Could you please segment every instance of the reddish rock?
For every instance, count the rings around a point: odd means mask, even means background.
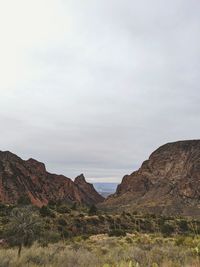
[[[90,199],[93,200],[95,200],[96,203],[102,202],[105,199],[98,193],[97,193],[93,185],[94,184],[87,183],[83,174],[81,174],[81,175],[75,178],[74,182],[82,192],[86,194],[88,197],[88,202],[91,202]]]
[[[162,146],[152,153],[148,160],[144,162],[139,170],[134,172],[130,175],[126,175],[117,189],[116,193],[107,199],[104,206],[115,208],[121,207],[141,211],[166,214],[178,214],[196,216],[200,216],[200,140],[192,140],[190,141],[181,141],[167,144]]]
[[[83,190],[82,185],[75,183],[70,179],[62,175],[58,175],[47,172],[44,164],[34,159],[30,159],[26,161],[20,158],[14,154],[10,152],[6,151],[7,152],[0,152],[0,202],[11,204],[12,202],[14,205],[21,196],[28,196],[31,201],[34,205],[41,206],[47,204],[49,200],[55,200],[53,201],[61,200],[69,202],[75,202],[87,204],[89,205],[98,203],[101,199],[98,194],[93,187],[85,182],[85,186]],[[87,187],[90,190],[87,193]]]

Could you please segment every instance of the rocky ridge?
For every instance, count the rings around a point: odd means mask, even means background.
[[[83,174],[79,175],[79,176],[75,178],[74,182],[82,192],[86,195],[87,195],[89,203],[90,201],[90,197],[91,199],[91,203],[94,199],[96,203],[98,203],[103,202],[104,198],[103,196],[102,196],[98,193],[97,192],[94,187],[93,184],[87,183],[85,178]]]
[[[4,152],[0,151],[0,202],[4,203],[13,204],[17,203],[19,198],[25,196],[29,198],[33,204],[39,206],[46,205],[51,200],[56,201],[60,200],[62,201],[82,203],[89,205],[96,204],[101,201],[104,199],[97,193],[93,187],[85,181],[77,179],[75,183],[70,179],[62,175],[52,174],[46,171],[45,165],[32,158],[28,160],[23,160],[16,155],[8,151]],[[90,190],[86,191],[88,187]]]
[[[144,162],[139,170],[136,171],[129,175],[124,176],[122,182],[118,187],[116,193],[110,197],[103,203],[103,207],[114,208],[132,209],[137,211],[141,211],[157,213],[177,215],[200,216],[200,140],[191,140],[189,141],[181,141],[167,144],[160,147],[150,155],[149,159]]]

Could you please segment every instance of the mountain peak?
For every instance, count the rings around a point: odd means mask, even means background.
[[[102,202],[104,199],[105,198],[101,196],[95,189],[93,185],[93,184],[88,183],[85,178],[83,174],[81,174],[75,178],[74,182],[78,187],[78,188],[84,192],[88,192],[90,197],[94,198],[95,199],[96,199],[97,204],[98,202]]]
[[[0,151],[0,159],[3,160],[3,159],[6,160],[20,160],[22,159],[15,154],[9,151]]]
[[[35,159],[31,158],[27,160],[26,163],[33,168],[37,169],[36,170],[36,171],[45,172],[46,172],[46,168],[44,163],[38,161]]]
[[[33,204],[40,207],[47,204],[51,200],[57,201],[72,202],[76,202],[89,205],[96,204],[100,201],[102,201],[98,194],[92,186],[86,182],[84,176],[80,175],[77,179],[77,184],[70,179],[62,175],[52,174],[46,171],[45,164],[36,160],[32,158],[27,160],[23,160],[14,154],[8,151],[2,152],[1,150],[0,155],[0,202],[10,204],[16,204],[19,198],[24,196],[28,197]]]
[[[84,174],[81,174],[75,178],[74,182],[77,183],[87,183],[85,178]]]
[[[139,209],[148,212],[177,215],[178,214],[192,216],[200,215],[200,140],[186,140],[166,144],[160,147],[151,154],[148,160],[144,161],[141,167],[136,171],[129,175],[124,176],[122,182],[118,187],[116,193],[107,200],[104,205],[118,208],[121,206],[136,210]]]

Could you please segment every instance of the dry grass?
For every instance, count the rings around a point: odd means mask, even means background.
[[[66,243],[59,243],[50,245],[47,247],[42,247],[37,244],[35,244],[30,248],[23,249],[21,259],[17,258],[17,249],[0,249],[0,267],[36,267],[40,266],[45,267],[137,267],[199,267],[200,265],[199,256],[200,238],[164,238],[160,236],[143,234],[136,234],[125,237],[109,237],[105,235],[93,237],[84,241],[80,237]]]

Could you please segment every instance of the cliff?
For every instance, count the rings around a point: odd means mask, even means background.
[[[74,202],[86,204],[88,205],[97,204],[97,202],[102,201],[101,196],[96,192],[94,188],[90,185],[90,189],[88,192],[86,185],[84,190],[82,190],[78,182],[75,183],[70,179],[62,175],[58,175],[47,172],[44,164],[34,159],[24,160],[9,151],[0,152],[0,202],[7,203],[11,203],[15,204],[21,196],[25,196],[29,198],[34,205],[40,206],[45,205],[51,200],[55,201],[60,200],[68,202]],[[85,180],[85,186],[87,183]]]
[[[103,207],[117,208],[121,207],[141,211],[175,215],[179,214],[183,215],[200,216],[200,140],[192,140],[190,141],[181,141],[167,144],[162,146],[150,155],[149,159],[143,163],[140,169],[129,175],[124,176],[122,182],[118,187],[116,193],[107,199]]]

